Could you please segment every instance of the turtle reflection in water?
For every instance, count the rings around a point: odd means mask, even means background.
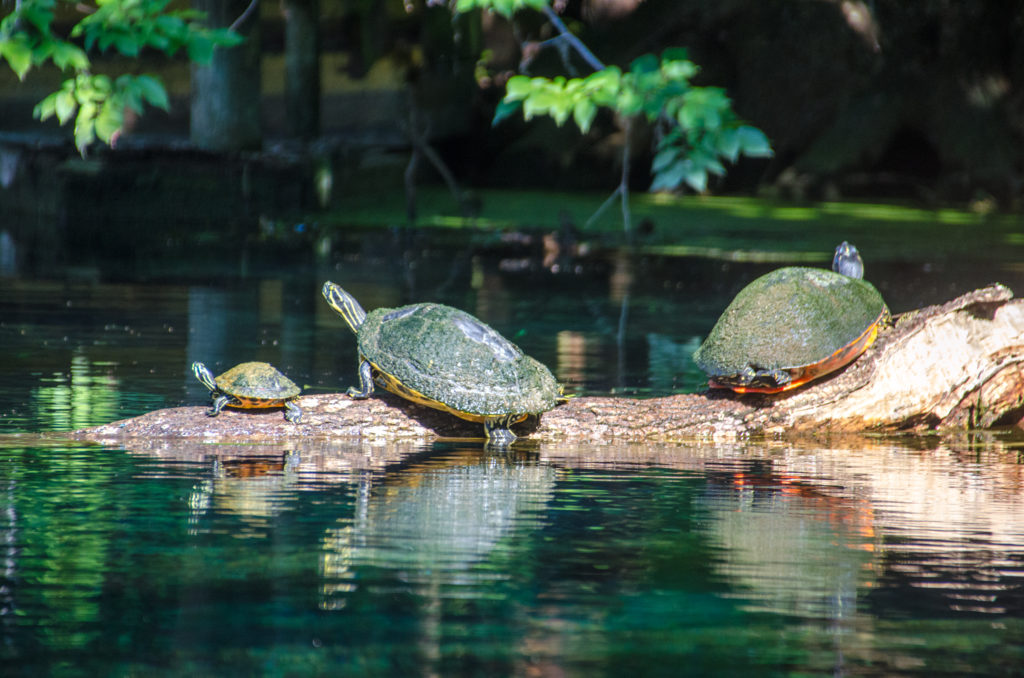
[[[329,305],[342,316],[358,338],[360,387],[347,390],[352,398],[367,398],[373,393],[374,384],[414,402],[447,412],[466,420],[483,423],[488,442],[506,446],[516,438],[509,426],[550,409],[565,400],[559,385],[549,370],[491,328],[471,315],[455,308],[433,303],[414,304],[394,309],[382,308],[367,313],[354,298],[333,282],[325,282],[322,292]]]
[[[302,392],[297,385],[271,365],[263,362],[248,362],[240,364],[215,378],[208,368],[201,361],[192,364],[192,370],[197,379],[211,391],[212,407],[206,414],[216,417],[225,406],[242,409],[285,407],[285,420],[298,424],[301,420],[302,411],[293,400]]]
[[[879,330],[889,319],[889,312],[880,293],[869,283],[863,280],[863,263],[856,247],[844,242],[836,248],[832,271],[805,267],[781,268],[758,278],[743,289],[729,305],[693,357],[698,366],[708,374],[710,387],[729,388],[737,392],[777,393],[795,388],[840,368],[856,359],[874,342]]]

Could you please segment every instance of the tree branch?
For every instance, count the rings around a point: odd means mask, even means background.
[[[582,58],[596,71],[604,70],[605,66],[566,26],[554,10],[549,6],[545,6],[543,10],[546,17],[573,47]]]
[[[240,16],[229,26],[229,31],[236,32],[240,27],[253,13],[259,5],[259,0],[252,0],[250,3]]]

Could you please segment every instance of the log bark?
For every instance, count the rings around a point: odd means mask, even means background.
[[[1006,286],[994,285],[968,293],[947,303],[903,314],[858,361],[835,374],[783,395],[738,395],[722,390],[642,400],[610,397],[580,397],[515,427],[516,433],[527,440],[590,442],[682,442],[698,439],[726,440],[754,436],[801,438],[856,432],[921,432],[1020,424],[1024,411],[1024,300],[1016,300]],[[387,441],[480,438],[483,427],[385,393],[361,402],[340,394],[308,395],[298,399],[304,413],[301,425],[286,422],[280,411],[225,411],[213,419],[204,415],[207,405],[159,410],[134,418],[75,432],[75,438],[108,442],[119,439],[147,437],[197,438],[209,441],[288,441],[313,437],[330,438],[346,437]]]

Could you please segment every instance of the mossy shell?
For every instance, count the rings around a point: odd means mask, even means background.
[[[834,370],[853,360],[873,341],[879,325],[889,314],[881,294],[868,282],[823,269],[800,267],[788,267],[773,271],[755,280],[742,290],[725,310],[705,341],[694,354],[694,360],[708,375],[713,384],[733,387],[744,382],[744,373],[780,370],[789,373],[795,382],[803,383]],[[781,388],[753,388],[748,390],[777,391]]]
[[[301,390],[297,385],[271,365],[263,362],[246,362],[238,365],[216,377],[215,382],[220,391],[241,401],[242,406],[258,407],[264,403],[268,404],[283,401],[298,396]]]
[[[424,303],[394,309],[382,308],[370,312],[358,329],[359,354],[376,369],[378,385],[412,400],[473,420],[495,415],[536,414],[552,409],[562,398],[560,387],[551,372],[497,332],[468,313],[444,305]]]

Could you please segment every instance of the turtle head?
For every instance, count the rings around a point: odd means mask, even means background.
[[[201,383],[211,391],[216,391],[217,387],[214,375],[209,370],[202,362],[194,362],[192,365],[192,372]]]
[[[322,293],[330,307],[342,316],[353,332],[357,332],[366,317],[366,313],[357,300],[335,283],[328,281],[323,284]]]
[[[836,249],[832,266],[833,271],[849,277],[859,279],[863,278],[863,274],[864,268],[862,259],[856,247],[844,240]]]

